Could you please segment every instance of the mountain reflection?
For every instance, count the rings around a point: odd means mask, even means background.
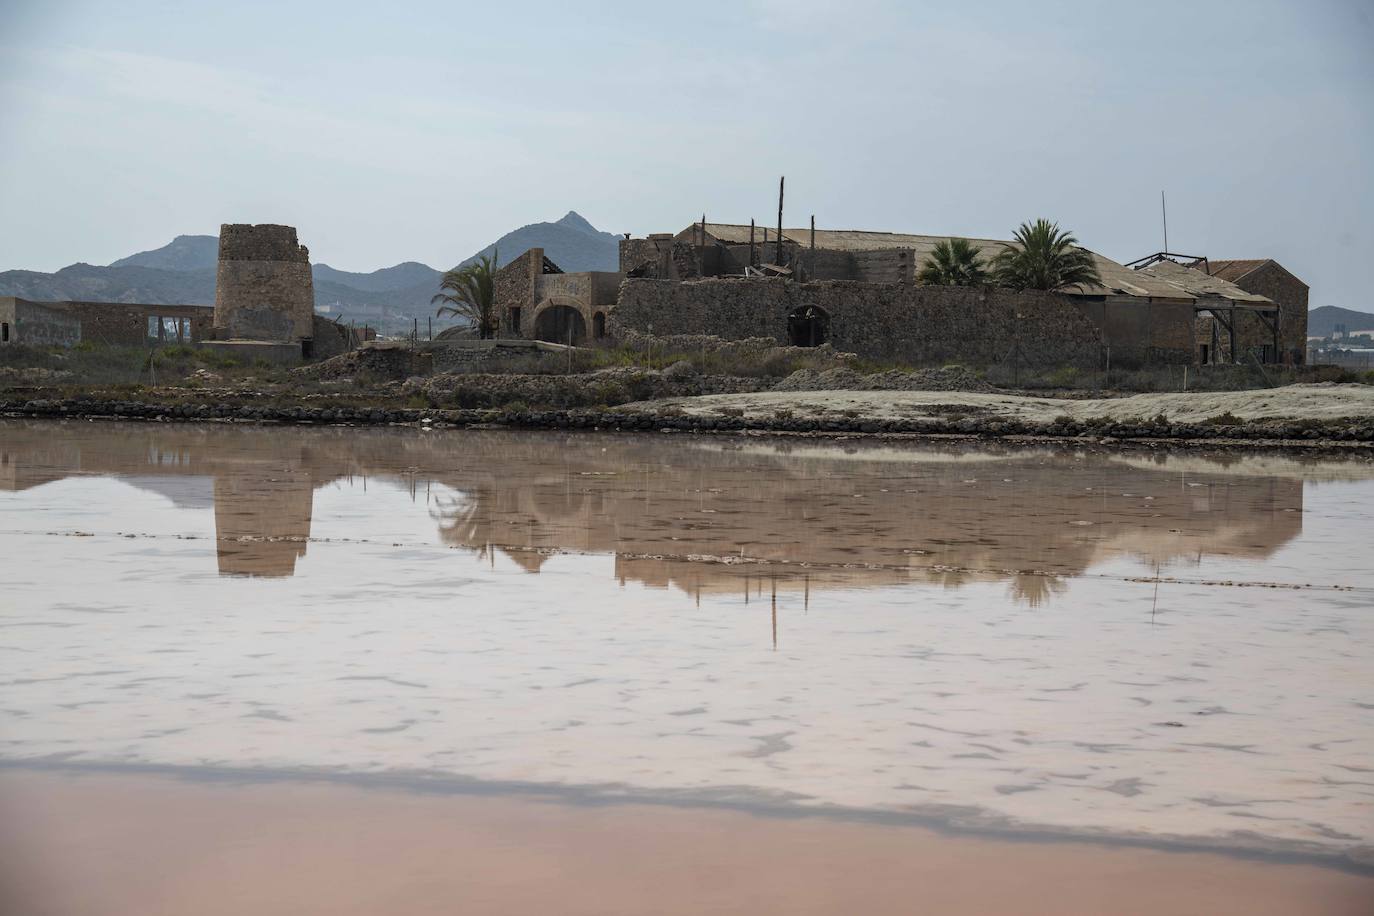
[[[314,489],[341,480],[381,479],[439,493],[429,505],[442,542],[484,555],[500,551],[532,574],[559,550],[613,554],[618,579],[695,593],[733,593],[766,598],[769,593],[927,582],[953,589],[974,581],[1004,581],[1022,604],[1040,605],[1065,587],[1064,580],[1107,560],[1127,556],[1158,570],[1201,562],[1207,556],[1265,558],[1301,532],[1304,480],[1341,471],[1288,459],[1092,453],[995,445],[907,444],[474,431],[428,433],[376,430],[12,422],[0,426],[0,489],[19,490],[78,475],[114,475],[188,508],[214,508],[221,575],[290,576],[309,547]]]

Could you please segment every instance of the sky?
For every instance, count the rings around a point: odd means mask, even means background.
[[[187,234],[215,234],[226,221],[294,224],[315,261],[363,272],[410,259],[448,268],[513,228],[576,210],[604,231],[679,231],[694,220],[774,222],[778,175],[787,175],[787,224],[847,228],[1006,238],[1019,222],[1047,216],[1073,231],[1084,245],[1122,262],[1162,249],[1160,191],[1167,191],[1170,250],[1216,258],[1275,258],[1312,286],[1311,302],[1374,311],[1366,265],[1374,249],[1374,2],[1367,0],[1124,3],[987,0],[979,4],[800,0],[748,0],[691,6],[637,3],[387,3],[0,0],[0,269],[53,270],[74,262],[101,264]]]

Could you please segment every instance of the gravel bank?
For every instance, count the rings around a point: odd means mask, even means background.
[[[959,413],[972,417],[1051,424],[1063,417],[1082,422],[1102,420],[1141,421],[1164,415],[1170,423],[1197,424],[1228,415],[1244,421],[1264,422],[1282,420],[1326,422],[1345,419],[1374,421],[1374,385],[1320,383],[1233,392],[1154,393],[1107,399],[1057,399],[974,391],[847,390],[813,391],[775,391],[660,400],[629,404],[620,409],[657,412],[679,410],[694,416],[737,414],[746,418],[774,417],[781,411],[790,411],[794,416],[823,418],[833,415],[854,415],[876,420],[948,418]]]
[[[923,398],[915,415],[843,413],[828,410],[816,416],[781,406],[768,411],[767,394],[710,396],[686,401],[687,407],[661,402],[609,409],[520,407],[452,409],[396,407],[391,404],[360,404],[317,397],[301,404],[226,403],[217,401],[162,403],[87,397],[0,400],[0,417],[107,418],[167,422],[187,421],[367,425],[408,424],[434,427],[499,426],[522,428],[626,430],[695,433],[771,433],[813,435],[959,436],[973,438],[1015,438],[1076,439],[1106,444],[1135,441],[1163,444],[1325,447],[1374,451],[1374,412],[1365,407],[1358,416],[1340,415],[1351,407],[1331,407],[1320,415],[1298,419],[1192,422],[1156,416],[1152,418],[1088,416],[1082,420],[1067,416],[1068,408],[1093,402],[1060,401],[1032,416],[995,412],[984,401],[982,412],[969,404],[951,403],[954,398],[1004,399],[1011,402],[1048,400],[954,393],[935,395],[904,392],[847,392],[845,397]],[[752,414],[730,406],[727,399],[756,398]],[[819,395],[813,392],[791,395],[798,406]]]

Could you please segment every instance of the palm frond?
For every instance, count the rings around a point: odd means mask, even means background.
[[[440,292],[431,297],[431,305],[438,305],[436,316],[449,314],[468,319],[478,327],[479,335],[484,338],[492,336],[497,328],[495,297],[496,251],[491,255],[482,255],[473,263],[447,271],[440,280]]]
[[[1093,255],[1077,245],[1077,239],[1066,230],[1061,230],[1057,224],[1043,218],[1031,223],[1023,223],[1013,234],[1014,242],[1004,243],[992,262],[992,271],[997,284],[1019,290],[1042,290],[1053,291],[1099,284],[1101,280]]]
[[[930,285],[976,286],[985,284],[988,278],[986,266],[978,250],[967,239],[951,238],[937,243],[917,274],[917,279],[921,282]]]

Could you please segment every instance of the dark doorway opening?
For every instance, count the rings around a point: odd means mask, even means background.
[[[830,317],[824,309],[816,306],[806,306],[793,311],[788,317],[788,337],[792,346],[809,347],[816,347],[828,342],[830,333]]]
[[[314,350],[312,338],[303,338],[301,341],[301,354],[303,359],[308,360],[313,359]]]
[[[571,306],[554,305],[541,312],[535,321],[534,338],[549,342],[578,345],[586,338],[586,323],[580,312]]]
[[[0,323],[0,341],[8,342],[10,337],[10,327],[8,322]]]
[[[606,334],[606,317],[604,312],[598,312],[593,315],[593,337],[598,340],[604,338]]]
[[[517,306],[509,307],[508,314],[508,330],[511,335],[516,337],[520,336],[521,330],[521,307]]]

